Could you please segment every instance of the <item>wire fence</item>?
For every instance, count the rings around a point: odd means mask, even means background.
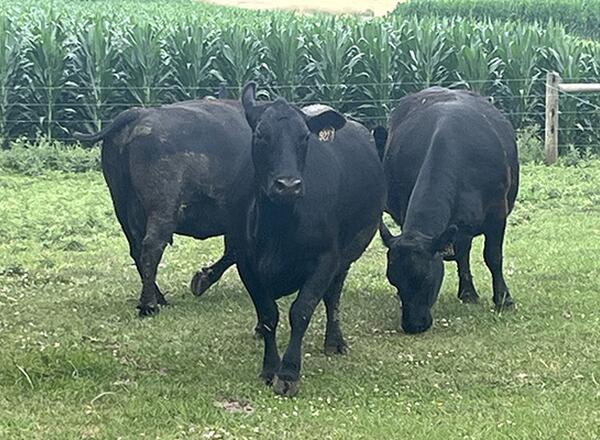
[[[111,123],[118,113],[132,107],[151,107],[176,103],[182,92],[191,92],[192,99],[217,95],[216,87],[187,86],[101,87],[66,85],[60,88],[40,87],[33,89],[56,92],[43,95],[50,99],[33,102],[11,102],[11,111],[3,111],[0,103],[0,132],[5,148],[13,142],[32,142],[41,137],[68,143],[77,141],[71,134],[75,131],[97,131]],[[279,94],[286,95],[285,91],[303,90],[295,100],[300,106],[318,103],[332,106],[371,128],[376,125],[386,125],[389,114],[401,97],[407,94],[433,85],[480,90],[490,90],[488,99],[508,117],[516,128],[531,130],[541,139],[544,122],[544,80],[540,75],[533,78],[516,78],[497,80],[442,81],[436,84],[412,81],[400,82],[327,83],[315,84],[265,84],[258,95],[263,99],[272,99]],[[591,97],[569,92],[560,91],[561,97],[559,135],[559,150],[574,149],[587,152],[600,153],[600,96]],[[599,82],[600,78],[586,77],[582,78],[563,78],[562,82]],[[228,91],[232,98],[239,96],[240,86],[221,85],[220,89]],[[8,134],[5,129],[10,126],[20,128]],[[137,96],[136,91],[146,91],[143,97]],[[520,84],[527,86],[523,90],[515,86]]]
[[[186,86],[182,85],[168,86],[124,86],[120,87],[116,86],[96,86],[66,85],[61,87],[43,86],[32,86],[36,89],[71,90],[140,90],[144,89],[161,90],[181,89],[188,90],[205,90],[208,92],[215,92],[215,87],[199,86]],[[430,83],[428,85],[449,86],[455,84],[465,84],[463,83],[478,84],[511,83],[519,83],[543,80],[540,74],[536,76],[524,78],[504,78],[500,80],[478,79],[458,81],[454,80],[441,81],[434,84]],[[384,81],[380,82],[360,82],[351,84],[338,82],[334,83],[321,83],[316,85],[320,87],[349,87],[358,85],[365,86],[389,86],[412,85],[421,87],[428,84],[422,81]],[[562,82],[591,82],[598,81],[599,77],[561,77]],[[315,86],[310,84],[294,83],[285,84],[274,83],[267,85],[282,89]],[[224,83],[218,87],[228,90],[241,90],[242,86],[235,86]],[[9,89],[12,88],[0,84],[0,89]]]

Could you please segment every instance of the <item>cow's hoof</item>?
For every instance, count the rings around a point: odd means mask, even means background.
[[[153,316],[158,315],[159,311],[159,306],[157,305],[143,305],[141,304],[137,306],[138,310],[138,314],[140,318]]]
[[[276,374],[272,371],[268,371],[264,370],[260,373],[259,378],[264,384],[268,386],[272,386],[274,381],[275,375]]]
[[[473,291],[466,290],[459,293],[458,297],[461,302],[465,304],[478,304],[479,302],[479,298],[478,294],[474,291]]]
[[[160,306],[165,306],[170,305],[164,296],[165,295],[160,295],[159,297],[158,295],[157,301]]]
[[[515,305],[514,301],[513,301],[512,297],[507,295],[503,298],[502,299],[497,301],[495,299],[495,307],[497,311],[501,311],[510,310],[514,309]]]
[[[273,382],[273,389],[276,394],[287,397],[293,397],[298,394],[300,382],[299,380],[294,381],[281,379],[276,375]]]
[[[198,297],[202,296],[206,291],[212,284],[210,277],[212,273],[212,269],[208,268],[203,268],[195,274],[192,279],[191,283],[190,288],[193,294]]]
[[[325,342],[324,351],[326,355],[343,355],[347,353],[348,346],[343,339],[336,341],[330,341],[332,342],[327,341]]]

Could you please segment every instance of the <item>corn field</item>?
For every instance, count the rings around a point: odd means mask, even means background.
[[[576,34],[585,38],[600,38],[600,0],[410,0],[398,3],[394,11],[395,14],[407,15],[449,17],[468,17],[480,19],[489,18],[508,20],[517,20],[542,23],[557,22],[565,26],[569,33]]]
[[[0,135],[5,141],[20,137],[35,138],[41,136],[69,141],[73,131],[97,131],[125,108],[163,104],[212,94],[225,81],[233,97],[246,80],[259,80],[265,97],[281,95],[300,103],[320,102],[329,104],[370,126],[384,122],[396,99],[433,84],[468,88],[491,97],[496,105],[508,115],[516,127],[543,126],[545,71],[556,69],[567,82],[600,79],[600,44],[569,36],[562,27],[464,18],[410,18],[390,15],[382,18],[319,15],[302,16],[281,12],[251,12],[205,5],[189,1],[148,2],[121,0],[106,1],[10,1],[0,6]],[[596,96],[585,100],[561,99],[561,144],[572,144],[581,149],[600,144],[600,99]]]

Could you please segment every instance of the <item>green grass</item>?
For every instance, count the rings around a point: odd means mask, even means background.
[[[490,278],[482,263],[480,239],[473,252],[474,278],[484,300],[481,306],[464,306],[457,302],[455,269],[449,265],[440,299],[434,309],[435,322],[432,330],[421,336],[407,336],[398,330],[398,304],[384,276],[385,252],[377,239],[352,269],[342,299],[342,325],[351,348],[348,356],[331,358],[322,354],[324,311],[320,305],[304,342],[303,384],[297,399],[279,399],[257,380],[263,344],[253,339],[254,311],[234,269],[227,272],[219,284],[200,299],[192,297],[187,286],[194,269],[220,255],[221,239],[200,242],[178,237],[163,259],[158,279],[173,303],[156,318],[139,320],[133,311],[140,287],[100,172],[73,174],[49,172],[33,177],[0,172],[0,439],[134,438],[381,439],[385,438],[446,439],[593,439],[600,435],[600,265],[600,160],[575,167],[524,165],[519,203],[510,220],[505,256],[506,276],[519,308],[500,315],[492,312]],[[217,404],[233,400],[251,407],[252,413],[228,412]],[[287,339],[287,320],[283,318],[280,342]],[[290,299],[280,303],[285,318]]]

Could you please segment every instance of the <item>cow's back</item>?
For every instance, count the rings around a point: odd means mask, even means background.
[[[236,171],[249,156],[251,134],[238,101],[202,100],[181,103],[149,109],[137,122],[132,131],[139,134],[126,145],[128,152],[131,170],[159,167],[164,174],[169,170],[187,180],[191,188],[198,185],[204,186],[207,191],[219,191],[231,184]]]
[[[137,198],[148,216],[154,211],[177,212],[177,233],[202,238],[225,233],[226,223],[226,201],[242,167],[249,161],[251,134],[240,105],[238,101],[212,100],[197,100],[144,109],[137,109],[138,117],[106,140],[103,149],[102,165],[113,198]],[[130,192],[129,196],[120,196],[112,189],[120,182],[121,192]]]
[[[423,167],[434,167],[436,173],[452,173],[456,181],[457,191],[475,191],[486,194],[482,198],[494,198],[493,194],[504,194],[508,191],[508,210],[512,209],[518,186],[518,162],[514,131],[510,123],[484,98],[469,92],[432,88],[402,99],[390,118],[391,128],[384,159],[384,166],[388,187],[388,209],[398,223],[402,224],[414,186]]]

